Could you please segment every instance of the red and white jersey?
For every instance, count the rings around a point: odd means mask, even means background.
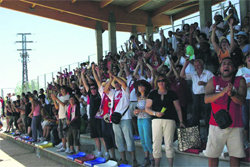
[[[129,89],[128,87],[125,91],[122,87],[120,90],[111,89],[108,95],[108,96],[111,100],[112,111],[115,112],[117,112],[123,114],[124,112],[128,107],[130,103],[129,96],[130,96]],[[132,119],[130,111],[128,110],[122,118],[122,120],[125,119]]]

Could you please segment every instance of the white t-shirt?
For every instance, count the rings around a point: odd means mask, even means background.
[[[129,89],[128,86],[126,90],[125,91],[122,87],[121,90],[117,90],[111,89],[109,92],[108,96],[111,100],[111,106],[113,106],[114,100],[117,101],[115,100],[119,101],[116,106],[114,112],[117,112],[123,114],[124,112],[128,107],[130,103],[129,96],[130,96],[129,93]],[[128,109],[124,116],[123,116],[121,120],[132,119],[131,115],[131,111]]]
[[[63,119],[66,118],[67,106],[68,105],[64,105],[64,106],[59,103],[59,109],[58,113],[59,119]],[[68,101],[70,96],[68,94],[64,96],[58,96],[57,98],[63,103],[65,103],[65,101]]]
[[[205,82],[207,83],[209,79],[210,79],[214,76],[212,72],[209,71],[204,69],[201,75],[199,77],[196,71],[190,75],[187,76],[186,74],[186,79],[192,79],[192,89],[194,94],[204,94],[205,92],[205,86],[201,85],[198,85],[198,82],[201,81]]]
[[[175,52],[177,48],[177,41],[175,36],[173,34],[171,38],[169,36],[168,43],[171,43],[172,44],[172,48],[173,48]]]
[[[130,88],[134,83],[132,76],[133,75],[129,75],[127,78],[127,86],[129,89],[130,91]],[[135,92],[135,88],[134,87],[130,93],[130,101],[137,101],[137,97]]]
[[[246,67],[243,67],[239,69],[236,75],[237,76],[243,76],[245,78],[247,85],[250,81],[250,69]],[[246,99],[250,99],[250,87],[248,87],[247,90],[247,94]]]

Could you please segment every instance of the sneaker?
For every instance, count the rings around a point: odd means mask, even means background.
[[[68,148],[65,150],[65,153],[69,154],[73,154],[74,152],[74,151]]]
[[[68,148],[66,148],[65,152],[68,153],[70,152],[70,149]]]
[[[70,149],[69,154],[74,154],[74,152],[75,151],[71,150]]]
[[[133,160],[132,165],[132,167],[137,167],[138,163],[137,165],[137,160]]]
[[[110,156],[108,152],[105,152],[104,157],[107,161],[108,160],[110,159]]]
[[[96,155],[96,157],[101,157],[102,156],[102,152],[98,151]]]
[[[124,164],[128,164],[128,162],[129,161],[120,159],[118,163],[119,165]]]
[[[57,152],[65,152],[65,148],[63,147],[59,148],[61,149],[57,149]]]
[[[63,143],[62,142],[57,145],[55,147],[59,149],[63,146]]]
[[[144,160],[142,166],[145,167],[150,165],[151,164],[149,158],[147,157],[148,158],[144,158]]]
[[[150,167],[154,167],[155,163],[154,159],[150,159]]]

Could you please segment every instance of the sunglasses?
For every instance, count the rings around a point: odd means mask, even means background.
[[[97,89],[94,87],[89,88],[92,90],[93,90]]]
[[[163,79],[161,80],[157,80],[157,84],[159,82],[165,82],[165,80]]]

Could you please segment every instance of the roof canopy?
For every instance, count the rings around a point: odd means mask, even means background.
[[[146,25],[151,25],[155,28],[165,25],[171,25],[171,16],[174,21],[193,13],[199,11],[199,0],[0,0],[0,7],[11,9],[43,17],[65,22],[89,28],[95,29],[96,25],[96,21],[100,21],[104,30],[108,30],[108,23],[110,19],[111,13],[115,18],[117,31],[122,31],[131,32],[133,25],[136,26],[137,32],[145,32]],[[213,5],[221,2],[225,0],[211,0]]]

